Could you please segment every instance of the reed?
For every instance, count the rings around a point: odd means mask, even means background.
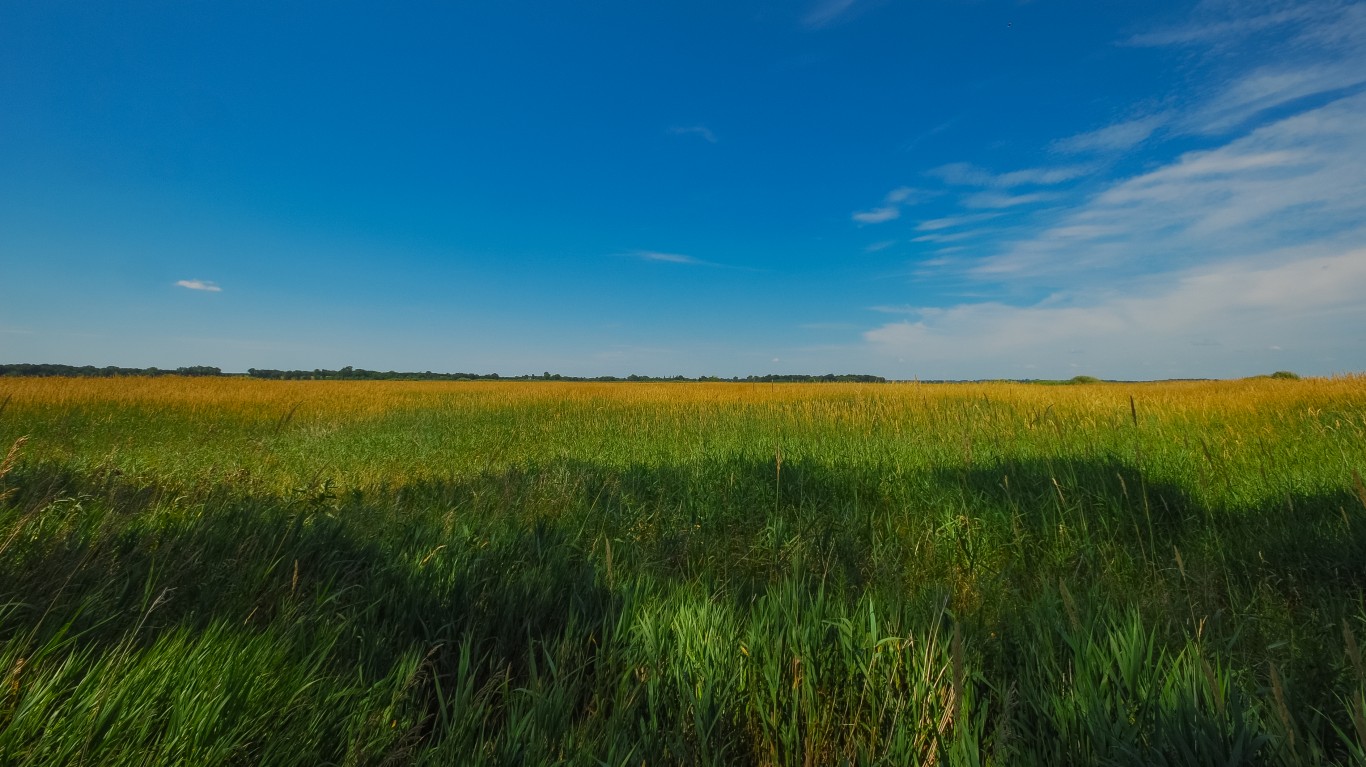
[[[1366,623],[1366,506],[1358,478],[1366,469],[1366,378],[1047,386],[1017,384],[855,385],[323,382],[228,379],[0,379],[0,444],[11,444],[0,477],[0,762],[19,764],[1172,764],[1361,764],[1366,735],[1366,680],[1357,639]]]

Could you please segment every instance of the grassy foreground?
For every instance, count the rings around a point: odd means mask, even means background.
[[[1366,421],[1366,377],[1332,379],[1065,386],[271,382],[234,379],[0,379],[0,479],[0,764],[282,764],[886,764],[1366,764]]]

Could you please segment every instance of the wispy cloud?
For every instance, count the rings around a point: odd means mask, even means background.
[[[942,165],[931,169],[925,173],[951,185],[974,186],[992,186],[995,176],[986,170],[965,161]]]
[[[921,221],[916,227],[916,231],[935,231],[978,223],[998,217],[1002,214],[995,212],[963,215]]]
[[[185,280],[180,280],[175,283],[176,286],[198,291],[215,292],[221,292],[221,287],[214,282],[196,279],[189,279]]]
[[[962,230],[964,231],[942,232],[932,232],[913,237],[911,242],[946,243],[958,242],[983,236],[988,233],[983,230]]]
[[[803,16],[802,23],[809,28],[821,28],[833,23],[852,9],[858,0],[820,0]]]
[[[1258,33],[1270,30],[1283,30],[1287,25],[1329,22],[1341,12],[1342,4],[1335,2],[1315,2],[1288,4],[1264,4],[1259,9],[1256,3],[1244,2],[1231,9],[1228,2],[1205,2],[1200,4],[1190,20],[1180,25],[1138,34],[1129,38],[1126,43],[1133,46],[1152,47],[1187,45],[1220,46],[1243,40]]]
[[[1356,95],[1269,124],[1218,148],[1185,153],[1165,166],[1116,182],[1033,236],[1012,244],[977,267],[980,273],[1027,275],[1090,274],[1098,279],[1124,272],[1159,270],[1177,263],[1263,253],[1280,248],[1348,238],[1366,228],[1366,129],[1366,95]]]
[[[663,252],[643,250],[632,251],[629,255],[644,261],[691,265],[704,265],[708,263],[687,255]]]
[[[1268,354],[1277,354],[1277,367],[1353,370],[1366,358],[1366,337],[1341,330],[1366,324],[1366,248],[1366,95],[1357,94],[1277,120],[1215,148],[1185,153],[1157,168],[1116,181],[1040,229],[987,258],[959,262],[960,275],[983,283],[1048,293],[1050,298],[1018,306],[996,299],[914,309],[909,320],[885,324],[864,334],[869,347],[888,357],[923,360],[922,377],[1025,375],[1066,376],[1082,372],[1119,378],[1266,373]]]
[[[926,174],[938,178],[947,184],[958,186],[972,186],[1005,189],[1027,185],[1042,186],[1058,184],[1084,176],[1093,171],[1090,165],[1071,165],[1025,169],[997,174],[969,163],[958,162],[944,165],[928,170]]]
[[[1216,80],[1174,127],[1188,133],[1215,134],[1232,132],[1276,110],[1313,97],[1330,98],[1366,86],[1366,4],[1336,0],[1264,1],[1227,2],[1206,0],[1197,6],[1189,21],[1176,27],[1136,35],[1126,42],[1143,46],[1182,46],[1202,49]]]
[[[1264,113],[1302,99],[1351,89],[1366,83],[1366,55],[1354,61],[1293,67],[1275,66],[1261,68],[1235,80],[1220,91],[1217,96],[1189,115],[1183,125],[1188,131],[1207,134],[1225,133],[1238,128]]]
[[[1144,142],[1159,128],[1171,118],[1166,114],[1156,114],[1115,123],[1098,129],[1054,141],[1050,147],[1053,151],[1072,154],[1089,153],[1121,152],[1132,148]]]
[[[710,143],[717,143],[718,139],[714,132],[705,126],[701,125],[693,125],[691,126],[674,126],[668,129],[670,134],[677,135],[695,135],[700,137]]]
[[[881,223],[899,218],[900,214],[900,210],[898,206],[890,205],[886,205],[866,211],[856,212],[852,214],[852,219],[858,223],[867,224]]]
[[[706,267],[716,269],[749,272],[761,272],[765,270],[755,268],[700,259],[689,255],[651,250],[633,250],[620,255],[644,261],[655,263],[673,264],[688,266]]]
[[[1042,202],[1052,201],[1058,198],[1057,193],[1043,192],[1038,192],[1019,194],[1010,194],[998,192],[984,191],[965,196],[962,201],[964,207],[972,209],[993,209],[1012,208]]]
[[[874,253],[889,248],[896,244],[897,240],[886,240],[873,243],[864,248],[865,252]]]
[[[1164,109],[1055,140],[1047,149],[1062,154],[1096,154],[1098,163],[1029,168],[1000,174],[967,162],[941,166],[928,173],[948,185],[965,187],[961,215],[931,219],[916,226],[924,241],[973,235],[974,218],[1050,201],[1049,208],[1013,216],[1008,239],[984,237],[942,270],[940,277],[981,288],[982,296],[948,299],[936,306],[879,305],[874,311],[909,315],[867,331],[867,348],[890,358],[921,361],[921,377],[1094,375],[1143,378],[1201,375],[1232,376],[1279,369],[1354,370],[1366,359],[1366,335],[1342,331],[1366,322],[1366,152],[1366,3],[1205,0],[1188,26],[1133,38],[1131,44],[1203,47],[1208,55],[1191,57],[1182,90],[1159,95]],[[1102,181],[1105,155],[1124,152],[1160,136],[1200,134],[1203,148],[1151,162],[1143,171]],[[1071,191],[1067,183],[1094,172],[1086,186]]]
[[[889,192],[884,198],[882,205],[867,211],[855,212],[851,216],[854,221],[863,224],[872,224],[885,222],[899,218],[902,206],[915,203],[919,198],[918,190],[908,187],[899,187]]]

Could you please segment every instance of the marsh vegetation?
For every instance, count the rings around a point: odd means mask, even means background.
[[[0,382],[0,444],[14,447],[0,474],[0,763],[49,764],[1247,764],[1366,763],[1366,489],[1366,378],[1149,384],[820,385],[274,381],[217,378],[7,379]]]

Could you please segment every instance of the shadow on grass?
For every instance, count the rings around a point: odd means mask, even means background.
[[[1175,561],[1209,581],[1263,583],[1299,595],[1366,588],[1366,529],[1360,504],[1348,491],[1292,496],[1256,509],[1208,509],[1179,486],[1152,482],[1124,462],[1076,459],[983,465],[943,470],[896,488],[875,468],[859,473],[818,462],[724,461],[688,466],[611,466],[575,461],[510,469],[456,481],[416,482],[369,493],[337,494],[326,481],[279,495],[262,495],[228,481],[188,489],[142,484],[113,471],[78,472],[61,465],[24,466],[8,479],[15,491],[0,522],[6,549],[0,560],[0,602],[25,604],[0,630],[4,634],[68,626],[91,637],[120,637],[137,625],[148,638],[171,626],[203,627],[217,620],[259,626],[281,619],[362,626],[351,638],[356,655],[381,673],[393,656],[418,644],[437,646],[470,636],[517,659],[548,637],[577,632],[588,642],[599,626],[615,625],[621,608],[612,584],[633,578],[698,582],[744,603],[790,575],[812,576],[852,598],[870,589],[905,599],[909,582],[938,593],[960,571],[985,561],[1008,585],[1055,582],[1060,573],[1104,586],[1116,551],[1149,567],[1171,570]]]
[[[730,460],[686,466],[605,466],[589,462],[566,462],[493,472],[461,480],[416,482],[365,493],[337,493],[326,480],[282,494],[264,494],[231,480],[186,489],[152,485],[109,471],[80,472],[61,465],[23,466],[7,479],[15,492],[0,512],[0,604],[14,605],[0,625],[0,642],[68,631],[85,646],[151,641],[175,629],[201,630],[216,624],[331,631],[342,637],[332,657],[337,677],[378,680],[414,651],[426,658],[434,688],[417,696],[433,729],[449,709],[435,688],[530,690],[549,665],[573,658],[577,673],[591,678],[595,650],[631,619],[631,599],[687,581],[746,606],[775,583],[819,584],[825,595],[852,600],[873,589],[892,601],[915,602],[980,564],[983,582],[1054,590],[1060,572],[1090,583],[1090,591],[1117,604],[1143,598],[1142,584],[1107,572],[1119,552],[1169,573],[1179,552],[1185,552],[1179,583],[1266,583],[1288,595],[1322,605],[1366,587],[1366,528],[1358,501],[1346,491],[1294,496],[1258,508],[1206,509],[1180,487],[1147,481],[1136,468],[1112,461],[1063,460],[971,466],[891,481],[877,468],[853,470],[805,461]],[[596,681],[572,688],[590,695]],[[562,707],[579,713],[582,700]]]
[[[1212,508],[1199,502],[1182,486],[1147,479],[1139,469],[1117,460],[1060,460],[1004,463],[940,472],[939,484],[960,486],[981,515],[1009,514],[1026,529],[1043,536],[1063,525],[1081,528],[1091,544],[1145,547],[1147,556],[1165,560],[1176,555],[1217,557],[1222,568],[1327,587],[1366,587],[1366,522],[1361,502],[1345,487],[1337,491],[1314,493],[1294,492],[1252,507]]]
[[[272,616],[282,592],[297,601],[320,589],[359,604],[378,594],[412,595],[393,600],[429,629],[471,624],[480,613],[501,614],[472,584],[508,592],[511,574],[534,573],[547,606],[534,594],[514,594],[509,601],[555,625],[574,594],[599,604],[611,546],[615,572],[725,584],[743,597],[797,569],[833,578],[852,591],[879,587],[888,577],[885,559],[893,548],[943,569],[975,555],[968,545],[1008,552],[1022,537],[1085,566],[1105,567],[1085,557],[1122,547],[1166,567],[1179,551],[1187,563],[1282,580],[1290,586],[1362,586],[1366,535],[1359,503],[1348,491],[1290,496],[1259,508],[1207,509],[1181,487],[1147,480],[1138,469],[1119,461],[1069,459],[977,465],[891,482],[876,467],[856,470],[811,461],[727,460],[679,467],[637,464],[620,467],[578,461],[514,468],[459,480],[415,482],[368,493],[337,494],[326,481],[278,495],[263,495],[232,481],[175,489],[135,482],[113,471],[80,472],[58,465],[25,468],[12,479],[11,519],[27,518],[1,570],[11,596],[39,605],[96,588],[112,601],[100,614],[135,612],[172,587],[159,613],[206,620],[228,614]],[[1043,564],[1016,550],[1023,577]],[[432,564],[463,573],[444,582],[432,579]],[[945,532],[960,517],[963,530]]]
[[[339,499],[323,485],[280,497],[262,497],[211,487],[201,498],[135,483],[113,472],[87,476],[52,466],[17,471],[16,493],[0,517],[0,542],[8,540],[0,565],[0,605],[7,605],[0,627],[0,642],[20,641],[38,647],[63,634],[85,649],[111,649],[129,641],[145,648],[175,630],[205,631],[219,625],[339,637],[332,655],[336,677],[374,684],[405,658],[425,657],[424,684],[479,689],[500,683],[514,688],[526,684],[538,660],[555,655],[562,646],[589,647],[620,617],[621,601],[600,579],[595,567],[564,530],[547,522],[452,525],[441,513],[401,514],[358,498]],[[429,708],[428,726],[436,722],[440,699],[430,688],[418,696]]]

